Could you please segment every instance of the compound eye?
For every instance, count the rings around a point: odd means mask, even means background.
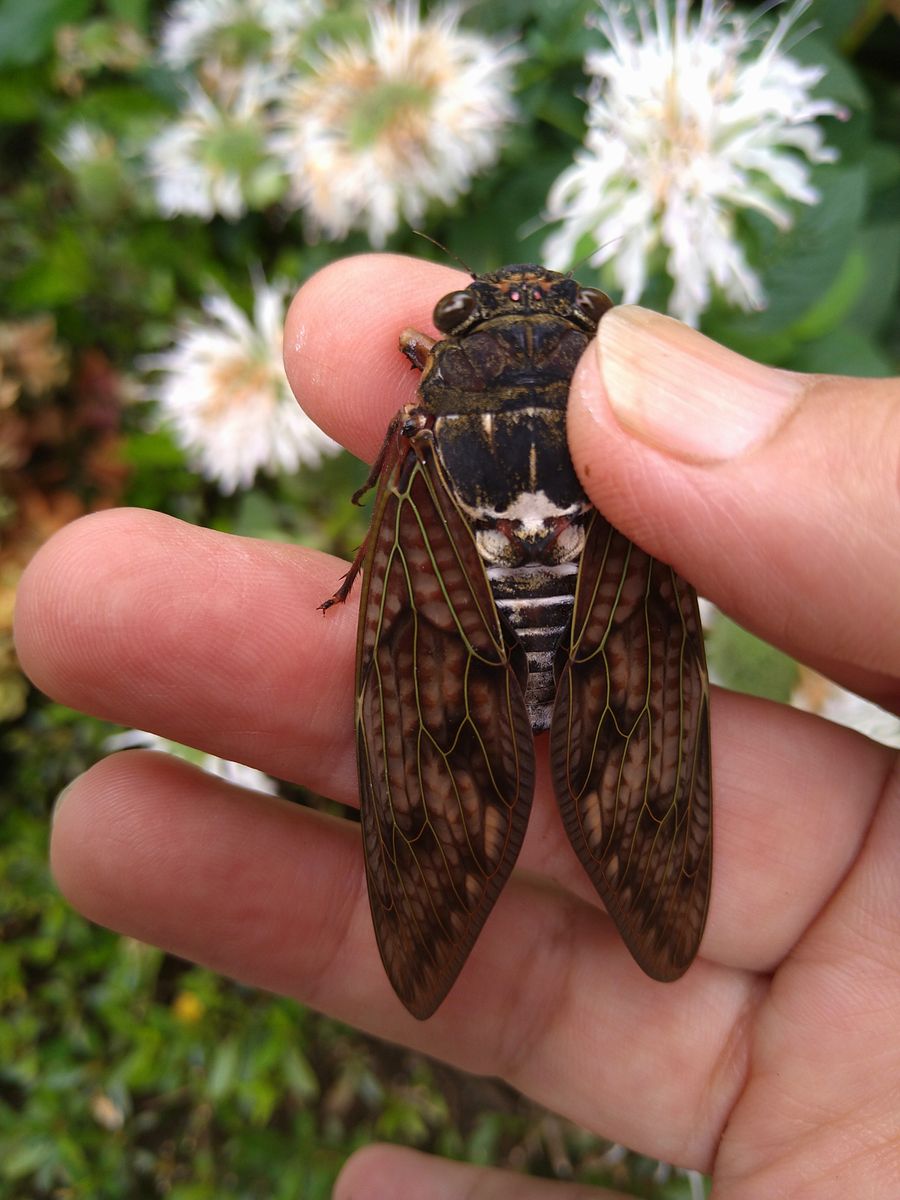
[[[578,290],[576,301],[577,308],[594,324],[598,324],[602,316],[613,306],[611,301],[607,295],[598,289],[587,287],[583,287]]]
[[[465,323],[475,311],[477,306],[476,298],[470,291],[460,290],[448,294],[438,301],[435,307],[433,315],[433,322],[438,329],[445,333],[450,333]]]

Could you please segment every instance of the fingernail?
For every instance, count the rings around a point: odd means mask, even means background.
[[[604,316],[597,344],[601,373],[610,406],[623,428],[657,449],[686,461],[713,463],[735,458],[764,443],[781,427],[801,401],[804,387],[803,376],[754,363],[671,318],[634,306],[620,306]]]

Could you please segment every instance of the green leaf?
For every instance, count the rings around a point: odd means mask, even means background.
[[[572,138],[575,143],[580,143],[584,136],[586,107],[584,102],[572,88],[561,87],[559,78],[553,74],[534,84],[523,98],[523,103],[535,117]]]
[[[851,310],[849,323],[863,332],[873,335],[887,326],[895,314],[900,286],[900,220],[889,223],[873,224],[863,231],[858,240],[858,251],[866,266],[866,280]]]
[[[126,441],[123,450],[123,456],[129,465],[139,470],[146,471],[176,469],[184,466],[184,455],[172,438],[168,430],[162,429],[153,432],[132,434]]]
[[[291,1047],[284,1056],[282,1062],[282,1069],[286,1082],[298,1099],[305,1101],[312,1100],[319,1094],[320,1088],[319,1082],[308,1060],[297,1047]]]
[[[30,1174],[47,1161],[56,1158],[56,1144],[48,1137],[38,1136],[36,1137],[23,1139],[22,1142],[7,1151],[0,1166],[0,1174],[7,1179],[18,1179]]]
[[[819,300],[823,290],[829,287],[841,269],[850,244],[862,219],[865,207],[867,175],[863,168],[824,167],[813,173],[813,183],[821,190],[819,203],[801,208],[792,229],[773,245],[770,263],[763,273],[763,282],[771,302],[763,322],[780,328],[791,314],[798,316]]]
[[[149,25],[149,12],[150,0],[105,0],[105,4],[110,16],[133,26],[145,33]]]
[[[899,364],[893,360],[865,333],[849,328],[842,328],[833,331],[821,339],[799,347],[788,364],[792,369],[805,372],[863,377],[888,377],[897,373]]]
[[[27,122],[34,119],[40,111],[42,95],[46,85],[40,69],[31,68],[5,69],[0,76],[0,122],[14,124]]]
[[[779,650],[764,642],[720,613],[706,637],[707,653],[711,673],[716,682],[732,690],[783,702],[788,701],[796,683],[798,668],[794,660]]]
[[[281,523],[276,506],[271,498],[259,490],[253,489],[241,494],[231,532],[239,535],[269,539],[278,539],[282,533]]]
[[[213,1184],[197,1183],[187,1183],[183,1184],[177,1184],[166,1192],[168,1200],[228,1200],[228,1194]]]
[[[873,141],[863,149],[862,159],[869,173],[870,187],[869,220],[879,222],[889,222],[897,219],[900,209],[900,147],[884,141]]]
[[[227,1039],[216,1048],[207,1080],[207,1092],[212,1102],[221,1101],[233,1091],[238,1074],[240,1051],[239,1043],[233,1039]]]
[[[17,719],[26,711],[29,689],[28,680],[11,667],[10,669],[0,674],[0,723]]]
[[[44,246],[44,255],[32,262],[9,289],[8,298],[13,307],[23,311],[52,308],[80,299],[89,292],[93,275],[92,265],[83,237],[73,226],[66,224],[58,227]]]
[[[87,14],[91,0],[0,0],[0,66],[21,66],[35,63],[48,54],[52,48],[57,26],[78,22]]]
[[[854,249],[848,254],[840,271],[822,297],[788,331],[791,336],[803,341],[820,337],[839,324],[860,294],[868,278],[868,263],[861,249]]]
[[[703,331],[711,337],[739,353],[756,361],[773,365],[782,365],[789,360],[795,349],[795,340],[787,331],[771,332],[755,329],[750,319],[743,323],[730,312],[716,314],[705,317],[702,323]]]
[[[823,37],[833,44],[837,44],[845,35],[854,22],[862,18],[872,6],[872,0],[813,0],[812,4],[804,15],[803,26],[812,25],[821,29]],[[797,47],[792,47],[792,53],[796,53]]]
[[[793,228],[783,234],[752,213],[747,223],[753,226],[764,249],[761,277],[769,305],[763,312],[738,316],[722,322],[715,335],[730,343],[731,339],[764,334],[781,334],[818,304],[840,273],[865,211],[867,172],[860,166],[842,168],[823,166],[813,173],[813,182],[822,195],[818,204],[800,207]]]
[[[164,99],[155,94],[146,87],[130,81],[114,81],[95,83],[86,94],[70,107],[69,112],[72,118],[94,124],[109,132],[128,138],[141,141],[143,135],[155,132],[159,125],[169,119],[170,109]]]

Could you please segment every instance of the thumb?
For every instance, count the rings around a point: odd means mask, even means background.
[[[597,339],[583,356],[573,380],[569,411],[569,441],[576,468],[591,499],[610,521],[647,551],[670,564],[741,624],[840,682],[890,707],[899,702],[900,626],[897,617],[900,588],[900,381],[799,375],[753,363],[672,319],[632,306],[620,306],[603,316]]]

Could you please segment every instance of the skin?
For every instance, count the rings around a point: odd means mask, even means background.
[[[894,751],[808,714],[717,689],[712,705],[716,847],[710,918],[698,961],[676,984],[654,984],[634,966],[566,844],[546,776],[545,745],[534,811],[520,861],[455,988],[432,1020],[416,1023],[393,996],[378,959],[369,918],[358,829],[209,777],[181,762],[138,750],[115,754],[75,780],[58,804],[51,858],[61,891],[89,918],[260,987],[281,991],[371,1032],[509,1082],[561,1114],[648,1154],[714,1174],[716,1200],[892,1198],[900,1186],[900,789]],[[753,365],[674,322],[631,308],[609,313],[573,380],[569,425],[574,462],[592,499],[622,531],[674,566],[738,621],[842,683],[895,710],[900,700],[898,488],[900,383],[799,376]],[[200,530],[152,512],[119,510],[79,520],[52,539],[34,559],[18,592],[17,637],[22,664],[40,688],[66,704],[242,761],[351,803],[356,791],[352,736],[355,598],[324,616],[316,610],[347,566],[319,553]],[[397,350],[398,331],[410,325],[433,334],[430,311],[441,295],[466,283],[456,271],[389,255],[334,263],[304,285],[290,313],[285,340],[288,375],[307,412],[358,456],[373,458],[391,414],[414,395],[416,378]],[[334,1194],[340,1200],[410,1195],[504,1198],[611,1195],[438,1160],[396,1147],[370,1147],[349,1159]]]

